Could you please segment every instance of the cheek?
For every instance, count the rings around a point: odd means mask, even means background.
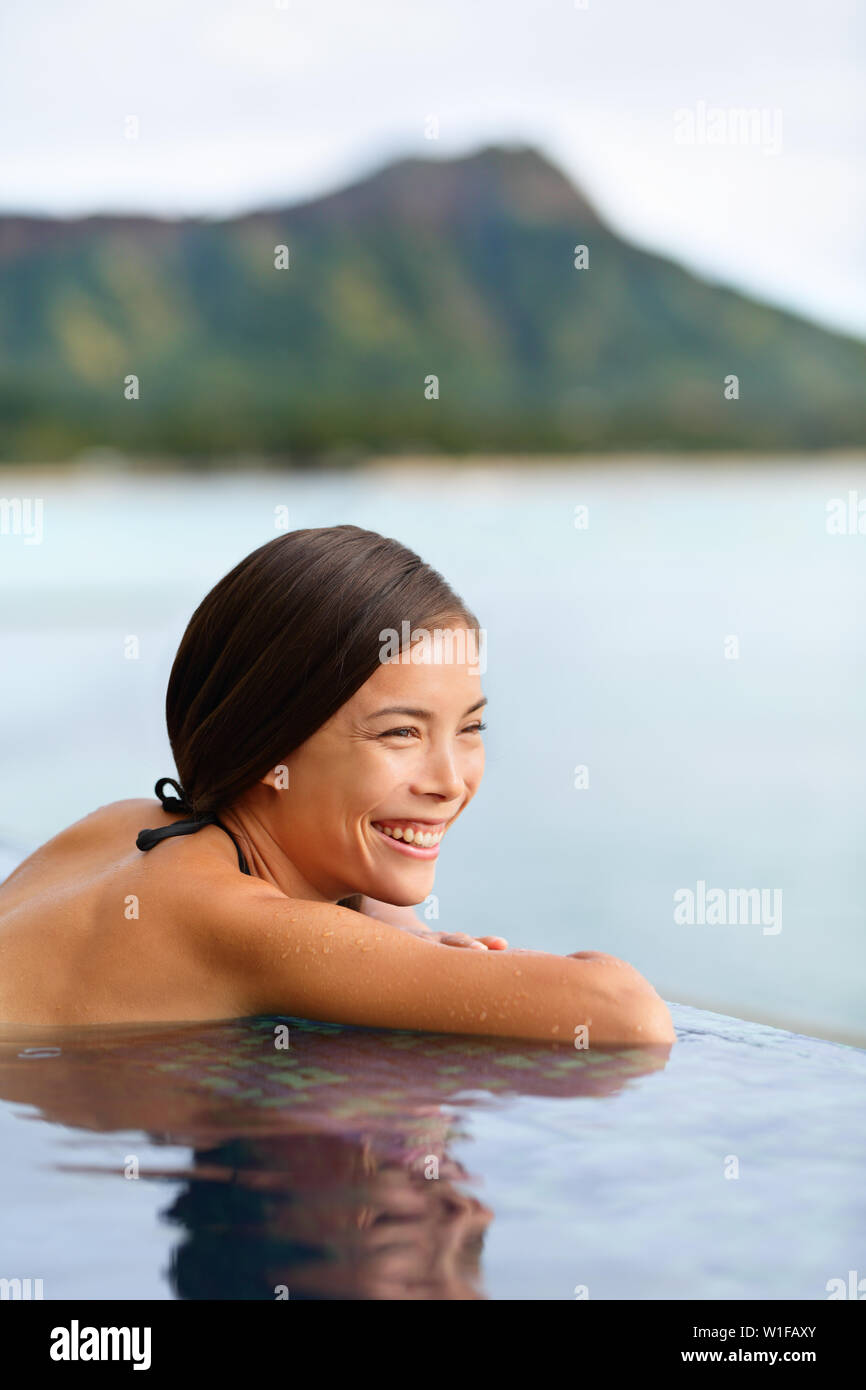
[[[385,802],[400,783],[399,770],[387,756],[384,748],[368,744],[351,747],[336,763],[330,763],[327,771],[322,770],[318,793],[321,813],[330,824],[353,827]]]
[[[340,826],[340,809],[345,803],[346,792],[344,781],[346,777],[345,764],[323,757],[312,750],[305,750],[304,754],[288,762],[289,781],[288,788],[282,792],[283,804],[282,820],[285,832],[295,844],[311,845],[325,833],[331,837]]]
[[[466,770],[465,779],[469,787],[474,791],[482,779],[485,765],[485,750],[482,745],[471,759]]]
[[[411,759],[406,749],[395,750],[383,744],[372,743],[364,746],[353,755],[351,764],[347,763],[346,782],[354,791],[354,801],[366,801],[372,805],[411,777]]]
[[[365,748],[336,739],[314,736],[302,750],[298,750],[288,762],[290,786],[297,794],[297,806],[300,811],[318,809],[322,811],[345,804],[352,799],[352,790],[362,786],[369,775],[369,754]]]

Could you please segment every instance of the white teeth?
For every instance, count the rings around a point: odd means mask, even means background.
[[[373,823],[384,833],[396,839],[401,839],[405,842],[427,848],[437,846],[441,840],[443,832],[428,832],[416,831],[411,828],[393,827],[378,823]]]

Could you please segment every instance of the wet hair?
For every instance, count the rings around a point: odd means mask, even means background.
[[[185,800],[195,816],[223,810],[320,728],[373,674],[382,661],[383,634],[458,625],[478,630],[478,621],[438,572],[400,542],[350,524],[288,532],[254,550],[213,587],[196,609],[183,636],[171,671],[165,703],[168,733]]]

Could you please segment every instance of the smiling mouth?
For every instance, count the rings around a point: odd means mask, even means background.
[[[440,843],[445,831],[447,822],[428,823],[408,820],[389,820],[382,822],[371,822],[373,828],[396,851],[414,858],[431,859],[437,857]]]

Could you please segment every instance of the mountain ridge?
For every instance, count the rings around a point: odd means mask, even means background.
[[[557,167],[531,147],[489,146],[458,159],[401,158],[322,196],[214,219],[99,213],[73,219],[0,216],[0,459],[41,460],[95,445],[198,455],[245,448],[301,457],[337,448],[554,451],[629,448],[816,448],[861,444],[866,426],[863,392],[866,344],[706,278],[619,236]],[[121,385],[130,372],[140,376],[140,400],[125,401]],[[274,248],[289,246],[289,270],[274,269]],[[588,268],[573,267],[577,244],[588,246]],[[724,381],[739,377],[739,399],[725,399]],[[439,399],[424,393],[430,376],[439,377]]]

